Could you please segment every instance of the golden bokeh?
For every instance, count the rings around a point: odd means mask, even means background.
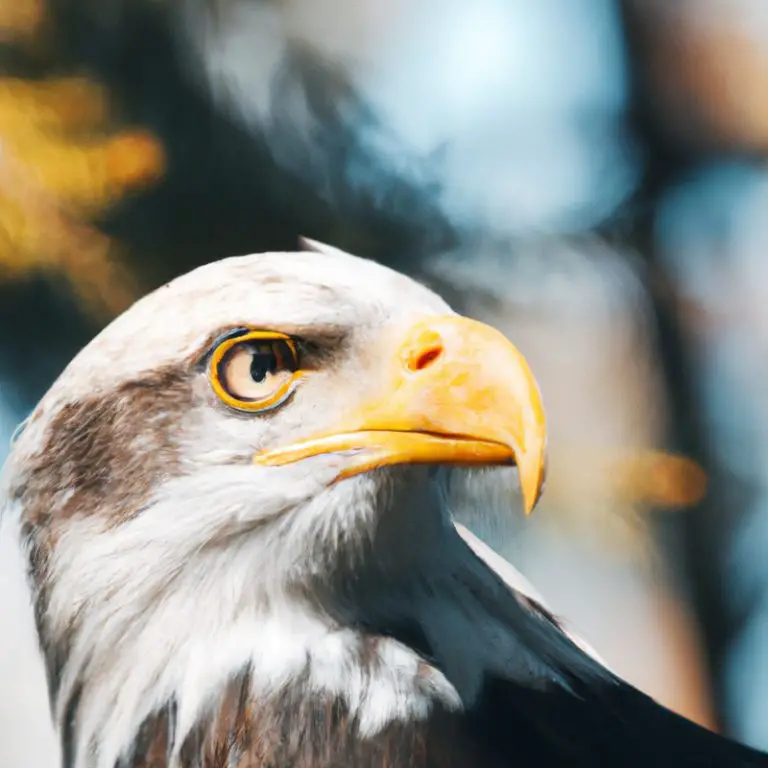
[[[162,143],[148,132],[116,123],[108,89],[84,77],[76,76],[44,79],[0,78],[0,282],[17,281],[42,272],[55,272],[66,277],[86,310],[109,318],[134,301],[139,292],[135,279],[126,266],[121,245],[102,233],[94,222],[128,194],[157,181],[164,172],[165,161]],[[38,46],[47,20],[43,0],[18,0],[0,5],[0,42],[23,50],[31,42]]]

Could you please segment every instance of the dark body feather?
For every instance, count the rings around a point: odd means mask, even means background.
[[[768,766],[766,757],[708,732],[660,708],[636,692],[622,687],[609,698],[590,695],[581,700],[563,692],[536,694],[494,680],[477,707],[463,714],[448,713],[438,707],[428,721],[391,725],[374,738],[361,741],[351,729],[352,724],[341,702],[306,699],[297,688],[255,710],[245,705],[236,708],[227,698],[221,709],[187,738],[181,751],[180,768],[490,768],[556,766],[676,766]],[[132,756],[120,768],[167,768],[169,716],[165,711],[147,723]]]
[[[477,701],[462,712],[451,712],[436,704],[428,720],[392,724],[371,739],[361,739],[343,702],[311,696],[300,679],[270,700],[258,701],[248,694],[251,679],[247,669],[234,679],[218,705],[186,738],[181,750],[181,768],[537,768],[541,766],[576,766],[658,768],[768,766],[768,756],[712,733],[675,714],[612,675],[570,642],[552,617],[538,605],[512,591],[478,559],[473,570],[482,583],[468,585],[488,612],[508,624],[519,640],[519,679],[489,673]],[[119,768],[166,768],[173,739],[173,703],[145,724],[129,759]],[[356,617],[359,628],[367,633],[367,643],[375,643],[377,636],[393,637],[418,650],[425,660],[425,668],[440,667],[438,651],[429,643],[427,631],[411,618],[382,623],[385,610]],[[535,648],[541,659],[526,658]]]

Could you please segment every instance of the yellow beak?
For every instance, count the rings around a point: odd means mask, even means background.
[[[348,477],[387,465],[402,464],[517,465],[526,515],[531,512],[540,496],[544,479],[546,458],[546,435],[545,416],[538,386],[523,356],[500,332],[484,324],[457,315],[422,320],[397,337],[385,341],[384,381],[373,388],[377,394],[351,406],[351,415],[331,431],[255,455],[254,462],[264,465],[281,465],[324,453],[352,451],[356,454],[340,477]]]

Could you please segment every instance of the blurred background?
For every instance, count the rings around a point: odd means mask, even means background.
[[[545,502],[530,521],[477,522],[477,532],[518,567],[621,675],[672,708],[707,726],[768,750],[768,397],[764,394],[768,369],[768,169],[768,6],[761,0],[128,0],[0,0],[0,459],[14,429],[77,350],[134,299],[183,271],[227,255],[268,250],[296,250],[302,234],[399,268],[440,291],[458,310],[501,327],[526,354],[542,386],[551,425],[551,466]],[[0,766],[11,768],[56,766],[56,752],[20,560],[8,535],[0,535]]]

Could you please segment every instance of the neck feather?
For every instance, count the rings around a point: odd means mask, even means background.
[[[393,493],[391,515],[363,537],[348,535],[348,529],[324,519],[325,507],[295,515],[305,529],[314,515],[323,520],[321,544],[316,554],[300,564],[287,554],[295,543],[295,535],[279,524],[211,546],[190,548],[183,559],[170,543],[140,516],[108,532],[90,520],[70,521],[67,537],[57,542],[55,559],[45,564],[39,616],[42,642],[49,658],[54,717],[62,736],[67,768],[112,768],[138,747],[148,723],[163,719],[169,729],[164,747],[175,761],[194,734],[232,699],[234,686],[250,711],[266,706],[274,708],[289,690],[315,701],[334,702],[346,712],[350,725],[361,738],[370,737],[393,723],[425,719],[436,705],[448,710],[461,708],[459,696],[446,677],[408,646],[371,628],[361,611],[351,611],[349,599],[365,602],[365,589],[351,596],[344,584],[377,585],[440,568],[431,552],[440,551],[439,534],[452,529],[419,505],[428,500],[416,494],[396,504],[398,493]],[[396,538],[397,518],[407,520],[414,536]],[[417,519],[430,520],[430,531],[415,529]],[[416,610],[415,604],[404,605],[404,615]],[[367,510],[356,510],[357,518],[371,516]]]

